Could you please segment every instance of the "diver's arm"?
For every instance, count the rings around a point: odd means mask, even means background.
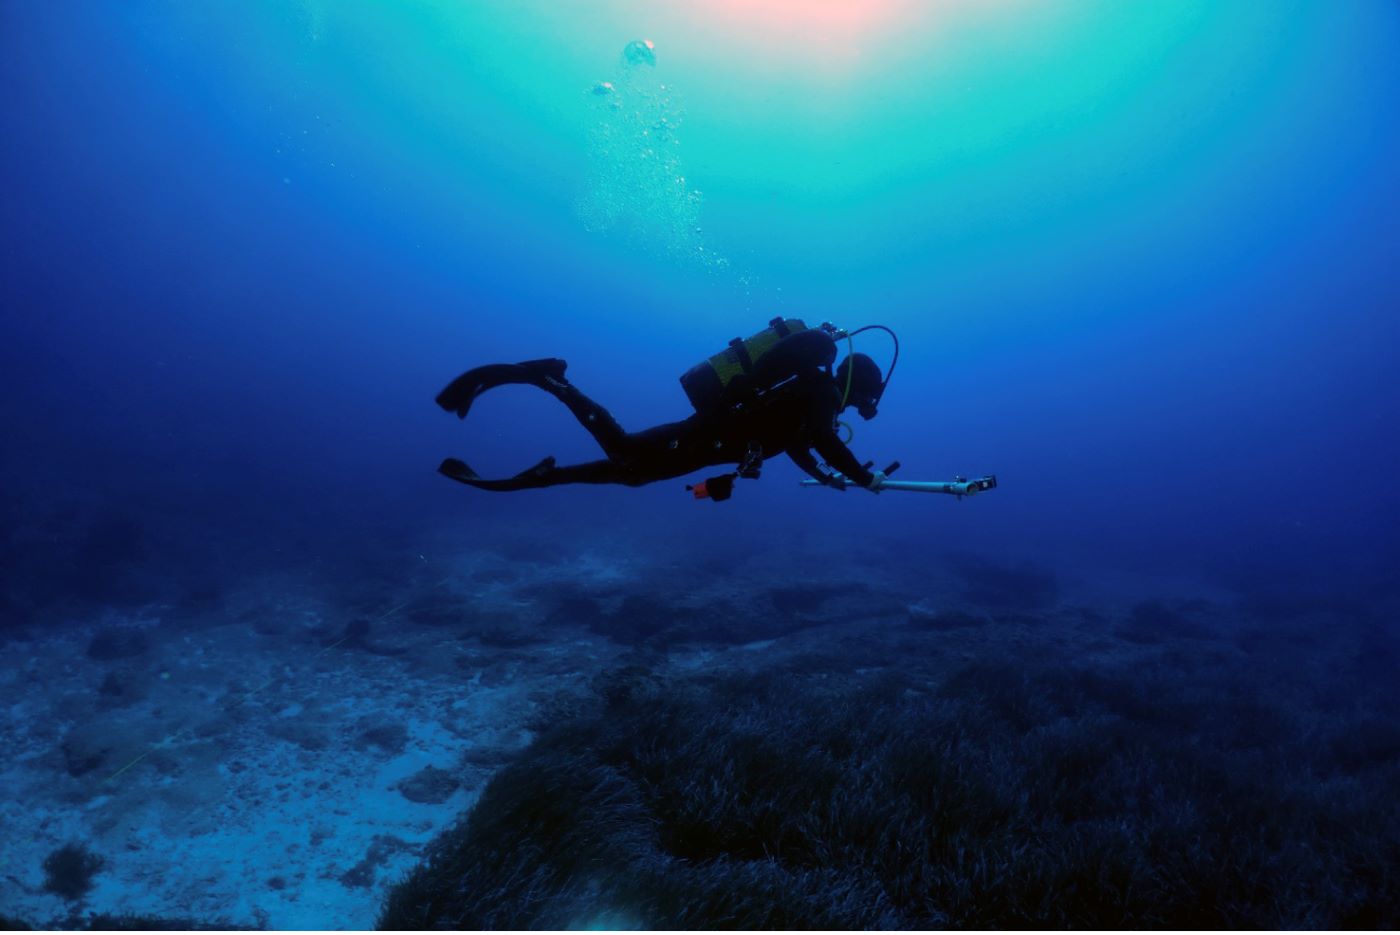
[[[875,478],[839,438],[836,428],[838,418],[842,408],[843,395],[833,380],[814,373],[811,377],[811,408],[806,422],[812,431],[812,446],[829,467],[843,475],[845,480],[868,488]]]
[[[814,457],[808,449],[800,447],[794,447],[785,451],[789,458],[801,469],[821,484],[843,490],[846,486],[844,480],[826,472],[821,471]]]
[[[856,457],[837,435],[834,428],[818,434],[813,447],[829,466],[837,471],[851,482],[863,487],[870,487],[875,477]]]

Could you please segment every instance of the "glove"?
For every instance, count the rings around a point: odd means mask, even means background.
[[[871,492],[878,494],[883,487],[887,475],[881,471],[874,471],[870,482],[865,488]]]

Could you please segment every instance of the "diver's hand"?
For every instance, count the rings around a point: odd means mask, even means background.
[[[887,476],[885,472],[881,471],[874,471],[870,482],[865,488],[871,492],[878,494],[883,487]]]

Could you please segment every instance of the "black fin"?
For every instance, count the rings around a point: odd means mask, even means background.
[[[471,369],[457,377],[435,397],[436,404],[445,410],[456,414],[464,419],[476,398],[485,391],[505,384],[530,384],[549,389],[547,381],[551,380],[562,383],[568,383],[564,376],[567,364],[563,359],[547,358],[522,362],[517,364],[493,364]]]
[[[556,464],[556,460],[554,456],[548,456],[532,467],[514,476],[517,478],[532,477],[541,475],[553,469]]]
[[[561,382],[566,382],[565,372],[567,368],[567,361],[557,358],[547,358],[520,362],[518,366],[523,368],[537,379],[545,377],[549,377]]]
[[[439,465],[438,472],[452,479],[467,482],[479,479],[479,475],[463,461],[453,458],[447,458]]]
[[[481,390],[481,386],[473,371],[469,371],[456,379],[439,393],[435,398],[436,404],[444,410],[457,413],[458,417],[464,419],[472,403]]]

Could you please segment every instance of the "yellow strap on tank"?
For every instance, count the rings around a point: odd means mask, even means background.
[[[721,385],[726,387],[735,378],[743,374],[744,370],[737,356],[731,348],[710,358],[709,362],[720,381]]]

